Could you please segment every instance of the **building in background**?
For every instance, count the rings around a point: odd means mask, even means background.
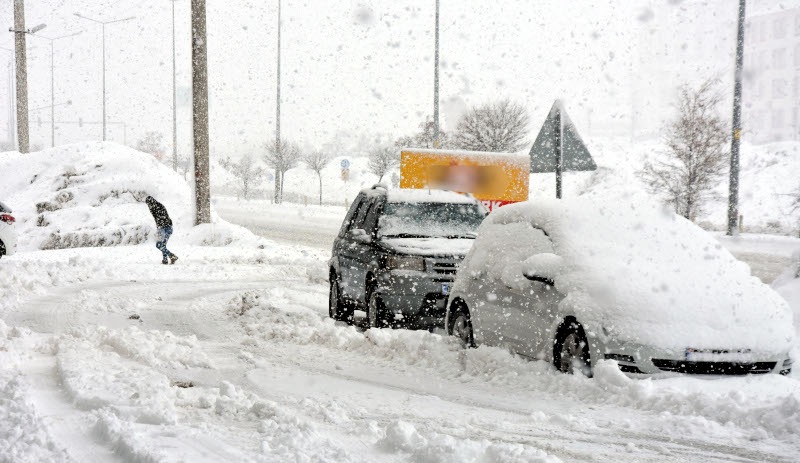
[[[745,60],[743,120],[746,138],[755,143],[762,143],[776,141],[800,140],[800,7],[763,14],[749,16],[745,36]]]

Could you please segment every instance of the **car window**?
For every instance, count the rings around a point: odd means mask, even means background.
[[[369,211],[371,206],[376,202],[376,198],[367,198],[362,204],[359,209],[355,217],[351,223],[349,229],[363,228],[363,226],[367,212]]]
[[[344,219],[339,235],[341,237],[349,230],[355,216],[362,205],[365,201],[365,194],[359,194],[352,204],[350,209]]]
[[[542,229],[536,228],[527,222],[516,222],[505,224],[492,224],[481,228],[480,233],[475,245],[473,254],[470,259],[469,267],[471,271],[484,270],[487,278],[498,281],[507,287],[521,290],[529,285],[529,281],[523,275],[523,262],[533,255],[543,253],[554,253],[554,248],[551,240]]]
[[[364,228],[370,235],[374,232],[377,225],[379,213],[383,204],[383,202],[377,199],[371,203],[369,209],[367,212],[364,222],[361,228]]]

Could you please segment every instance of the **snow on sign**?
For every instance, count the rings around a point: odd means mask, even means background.
[[[504,153],[457,151],[422,149],[405,149],[401,151],[400,180],[400,188],[424,189],[428,188],[454,191],[472,194],[486,206],[490,211],[507,204],[528,200],[529,184],[529,161],[528,156]]]
[[[575,126],[567,114],[560,100],[556,100],[553,105],[530,151],[530,173],[556,173],[556,197],[561,198],[562,173],[568,171],[592,171],[598,169],[596,164],[580,136]]]

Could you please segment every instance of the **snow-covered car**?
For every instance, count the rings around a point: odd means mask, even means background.
[[[708,233],[674,213],[631,204],[605,204],[586,199],[527,202],[504,207],[490,214],[478,230],[478,238],[462,264],[448,305],[446,329],[468,345],[487,344],[507,347],[522,356],[550,361],[561,371],[589,373],[598,360],[614,360],[625,373],[749,374],[772,373],[789,374],[792,364],[789,354],[794,332],[790,308],[778,294],[751,275],[747,265],[738,261]]]
[[[389,327],[400,321],[407,326],[425,327],[444,326],[446,302],[459,264],[474,242],[475,232],[487,213],[482,204],[472,197],[448,191],[412,189],[387,189],[379,184],[361,192],[353,203],[334,242],[329,268],[330,282],[329,313],[331,318],[352,322],[355,310],[365,310],[371,327]]]
[[[0,258],[6,255],[13,255],[16,249],[17,239],[16,233],[14,227],[15,219],[10,208],[0,201]]]

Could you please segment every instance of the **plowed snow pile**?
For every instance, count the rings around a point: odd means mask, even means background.
[[[190,188],[183,178],[156,160],[153,156],[113,143],[86,142],[25,154],[10,152],[0,154],[0,172],[7,173],[0,184],[0,198],[14,210],[19,238],[19,250],[54,249],[138,244],[147,241],[155,232],[153,220],[143,201],[147,195],[153,196],[166,206],[175,225],[176,235],[188,238],[191,243],[201,245],[225,245],[237,240],[254,240],[250,233],[214,218],[215,226],[212,231],[208,226],[192,229],[193,211]]]

